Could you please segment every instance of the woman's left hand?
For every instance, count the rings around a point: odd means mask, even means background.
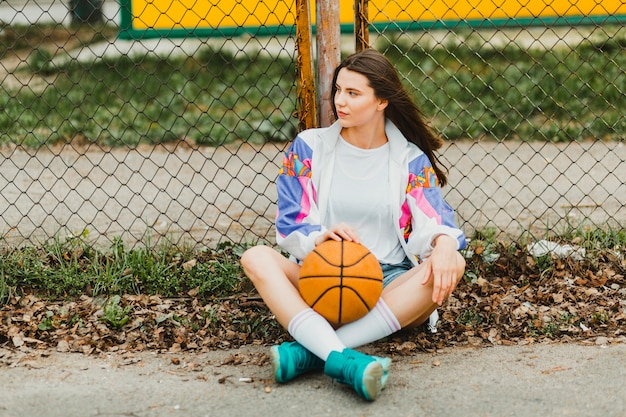
[[[432,253],[425,261],[425,278],[422,285],[428,284],[432,280],[433,286],[432,301],[439,305],[453,292],[464,272],[465,268],[465,261],[457,249],[457,243],[455,239],[446,235],[440,235],[435,240],[435,245]]]

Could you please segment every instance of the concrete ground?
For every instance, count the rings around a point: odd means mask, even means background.
[[[292,382],[280,385],[272,380],[270,365],[266,362],[256,365],[268,348],[251,346],[236,350],[194,354],[112,354],[99,357],[56,353],[41,357],[25,355],[13,360],[6,360],[16,353],[0,350],[0,417],[183,416],[319,416],[394,416],[534,417],[538,416],[621,417],[626,415],[626,344],[585,346],[573,344],[482,347],[446,349],[436,353],[418,353],[394,358],[387,387],[376,401],[371,403],[361,400],[350,388],[332,381],[321,373],[302,376]],[[239,357],[245,364],[234,365]],[[7,365],[2,365],[3,352]]]

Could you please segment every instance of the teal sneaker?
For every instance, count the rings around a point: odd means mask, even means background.
[[[316,370],[322,370],[324,367],[324,363],[321,359],[297,342],[285,342],[280,345],[271,346],[271,355],[273,372],[277,382],[282,383],[287,382],[304,373]]]
[[[355,350],[349,349],[346,351],[344,351],[347,355],[355,357],[368,357],[372,358],[382,365],[383,375],[381,379],[381,389],[383,390],[385,389],[391,363],[391,359],[383,357],[375,356],[370,356]]]
[[[376,399],[382,390],[383,369],[381,364],[373,357],[346,348],[343,352],[332,351],[325,364],[324,370],[325,374],[341,383],[349,385],[362,397],[367,400],[372,401]]]

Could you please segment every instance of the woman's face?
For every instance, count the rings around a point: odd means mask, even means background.
[[[369,85],[369,81],[365,75],[343,68],[341,68],[337,76],[336,83],[336,90],[334,101],[338,119],[343,128],[364,126],[380,117],[384,117],[384,112],[387,102],[376,97],[373,89]]]

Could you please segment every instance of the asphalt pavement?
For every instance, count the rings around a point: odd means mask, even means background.
[[[435,353],[419,353],[394,357],[387,387],[375,402],[361,400],[349,387],[332,381],[321,373],[304,375],[287,384],[278,384],[272,380],[270,364],[263,360],[267,347],[249,346],[240,349],[202,353],[168,353],[112,354],[93,356],[52,352],[42,356],[32,352],[28,354],[0,350],[0,417],[180,416],[273,416],[359,417],[364,416],[495,417],[512,416],[516,417],[559,416],[588,417],[626,417],[626,343],[612,345],[545,344],[520,346],[497,346],[489,348],[448,348]]]

